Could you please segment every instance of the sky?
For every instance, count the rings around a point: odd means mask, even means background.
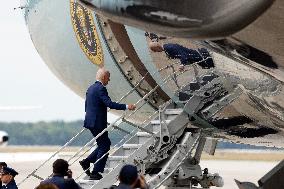
[[[20,9],[13,9],[20,6],[20,0],[11,0],[1,2],[0,11],[0,22],[1,26],[0,35],[0,122],[10,122],[14,121],[29,122],[60,120],[70,121],[74,120],[83,119],[84,115],[84,100],[69,89],[56,78],[44,63],[33,45],[29,35],[28,30],[25,24],[24,17]]]

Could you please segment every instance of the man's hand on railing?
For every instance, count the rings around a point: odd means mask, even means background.
[[[179,64],[179,71],[184,71],[185,67],[185,66],[181,64],[180,66]]]
[[[137,107],[133,104],[128,104],[128,110],[135,110],[136,108]]]

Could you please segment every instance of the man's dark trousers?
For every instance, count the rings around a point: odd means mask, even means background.
[[[108,132],[104,132],[96,141],[97,143],[97,147],[86,159],[87,161],[91,163],[94,163],[99,159],[106,153],[110,150],[111,142],[108,136]],[[108,154],[95,164],[92,172],[95,173],[102,172],[100,173],[104,172],[104,168],[108,157]],[[96,132],[96,130],[94,129],[89,129],[95,138],[100,132]]]
[[[105,87],[101,82],[97,81],[97,82],[89,87],[86,94],[85,109],[86,113],[84,123],[84,127],[90,130],[94,137],[95,137],[104,130],[107,126],[107,106],[111,109],[122,110],[126,110],[126,105],[112,102]],[[109,151],[111,143],[108,137],[108,133],[107,131],[96,140],[98,146],[96,150],[91,153],[85,160],[90,163],[95,163],[99,159],[106,153]],[[104,168],[108,157],[108,154],[95,164],[92,174],[95,174],[99,172],[104,172]]]

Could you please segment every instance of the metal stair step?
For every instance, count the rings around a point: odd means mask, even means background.
[[[146,132],[137,132],[136,135],[138,138],[138,143],[141,144],[145,143],[151,136],[152,138],[152,135]]]
[[[126,158],[126,156],[120,156],[110,157],[109,159],[121,160],[122,161],[118,161],[113,168],[114,168],[111,172],[107,174],[97,183],[92,187],[95,188],[99,188],[97,189],[104,188],[109,188],[112,184],[117,182],[117,177],[123,165],[127,163],[128,164],[135,164],[137,157],[139,157],[143,159],[147,157],[147,147],[152,144],[154,143],[154,137],[153,139],[152,137],[143,144],[144,147],[140,147],[139,149],[135,150],[136,151]],[[109,167],[109,162],[107,162],[107,166]]]
[[[178,115],[183,112],[183,109],[179,108],[180,109],[166,109],[164,112],[165,114],[170,115]]]
[[[149,123],[146,127],[145,125],[145,128],[151,131],[156,134],[159,132],[160,132],[160,124],[153,124]]]
[[[107,174],[113,170],[114,169],[110,167],[106,167],[104,170],[103,174]]]
[[[95,180],[90,180],[90,177],[86,175],[85,177],[79,180],[78,181],[79,184],[82,185],[92,185],[97,183],[99,181]],[[103,176],[109,173],[114,169],[112,168],[108,168],[107,166],[104,170],[103,174],[102,172],[102,176]]]
[[[141,144],[128,144],[126,143],[122,145],[124,149],[137,149],[141,147],[143,145]]]
[[[129,157],[127,156],[109,156],[109,158],[107,159],[112,160],[116,160],[120,161],[121,160],[126,159]]]
[[[108,168],[113,168],[119,164],[120,162],[120,161],[124,160],[128,158],[128,156],[110,156],[108,157],[108,161],[107,165],[108,163]]]
[[[139,137],[151,137],[152,135],[146,132],[138,132],[135,134]]]
[[[153,125],[160,125],[160,120],[152,120],[151,123]],[[167,123],[165,124],[168,124],[173,120],[163,120]]]
[[[88,176],[84,177],[86,178],[80,179],[76,182],[80,185],[80,187],[84,189],[88,189],[91,188],[91,187],[99,182],[99,180],[89,180],[89,177]]]
[[[128,156],[130,155],[136,150],[142,146],[142,144],[123,144],[122,147],[124,151],[124,154]]]

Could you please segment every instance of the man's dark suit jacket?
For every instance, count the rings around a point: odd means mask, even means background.
[[[90,129],[94,129],[98,132],[99,132],[106,128],[107,124],[107,107],[112,108],[110,109],[124,110],[126,109],[126,105],[113,102],[111,100],[105,87],[101,82],[97,81],[94,84],[89,87],[86,94],[85,109],[86,114],[85,116],[84,127]]]
[[[52,184],[56,185],[59,189],[81,189],[81,187],[73,180],[75,179],[66,179],[62,176],[61,176],[56,175],[52,177],[41,182],[41,184]]]
[[[17,184],[16,186],[15,180],[13,180],[9,182],[6,186],[2,185],[1,189],[18,189]]]

